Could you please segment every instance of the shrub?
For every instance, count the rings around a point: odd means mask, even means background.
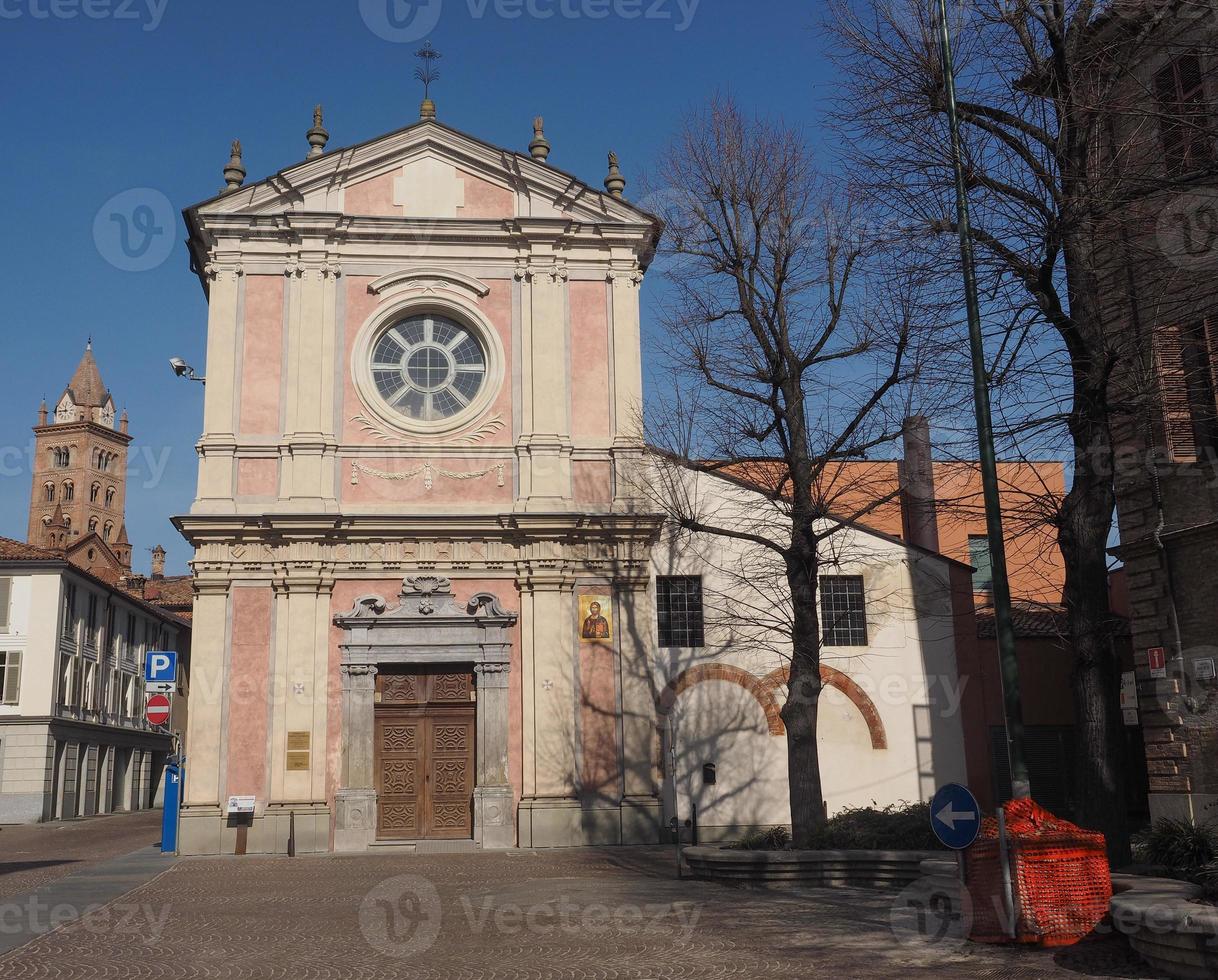
[[[1133,839],[1134,852],[1137,859],[1147,863],[1164,866],[1175,874],[1196,879],[1205,868],[1218,862],[1218,826],[1209,822],[1198,824],[1188,820],[1162,818]]]
[[[941,848],[930,827],[929,805],[925,803],[900,803],[882,807],[862,807],[846,809],[831,817],[814,836],[812,844],[813,849],[836,850],[932,850]],[[751,834],[731,846],[735,849],[756,850],[780,850],[790,846],[790,832],[781,826]]]
[[[784,826],[776,826],[767,830],[754,832],[748,835],[738,842],[729,846],[734,849],[755,850],[783,850],[789,846],[791,838],[789,830]]]
[[[1218,901],[1218,861],[1207,864],[1195,877],[1196,882],[1202,887],[1204,897],[1209,901],[1213,902]]]
[[[941,848],[931,829],[928,802],[891,804],[882,808],[869,807],[849,808],[831,817],[815,836],[813,846],[819,849],[897,850],[932,850]]]

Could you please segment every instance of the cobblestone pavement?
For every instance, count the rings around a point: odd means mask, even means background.
[[[160,810],[146,810],[76,820],[27,825],[7,825],[0,829],[0,899],[33,891],[57,879],[113,857],[125,854],[159,842],[161,817]]]
[[[38,977],[251,978],[385,980],[389,978],[643,980],[711,978],[896,977],[979,978],[1153,977],[1113,938],[1064,953],[1000,950],[947,940],[933,945],[893,926],[894,894],[862,890],[744,891],[707,883],[675,880],[666,849],[633,849],[341,857],[187,859],[111,904],[101,915],[79,920],[0,958],[3,980]]]

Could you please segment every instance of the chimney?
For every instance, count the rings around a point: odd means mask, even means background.
[[[153,580],[164,579],[164,574],[166,552],[164,548],[158,544],[152,551],[151,568],[151,577]]]
[[[903,520],[906,540],[911,544],[936,553],[940,550],[936,511],[935,491],[929,421],[925,416],[918,415],[907,418],[903,430],[903,445],[904,457],[901,480]]]

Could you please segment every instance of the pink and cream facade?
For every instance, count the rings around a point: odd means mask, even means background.
[[[195,549],[193,691],[181,841],[187,854],[232,851],[238,821],[225,813],[231,796],[255,796],[250,851],[283,851],[291,823],[299,850],[361,850],[380,840],[468,839],[485,848],[658,840],[662,824],[649,560],[660,522],[631,498],[625,474],[641,455],[636,428],[641,399],[639,285],[659,232],[655,220],[614,195],[598,192],[535,159],[492,147],[429,119],[374,141],[312,157],[259,183],[236,188],[186,212],[192,254],[209,302],[205,401],[197,499],[178,525]]]

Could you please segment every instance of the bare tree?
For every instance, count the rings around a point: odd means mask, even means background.
[[[821,680],[818,575],[833,533],[893,499],[893,486],[872,494],[845,462],[860,460],[898,438],[933,333],[922,319],[917,277],[899,273],[883,247],[868,236],[861,207],[844,194],[835,197],[814,165],[810,149],[798,129],[746,117],[730,99],[718,99],[690,118],[662,160],[650,200],[668,226],[660,259],[669,290],[660,317],[673,375],[672,395],[649,404],[646,435],[656,451],[649,493],[681,530],[746,541],[777,556],[790,605],[790,679],[782,716],[786,729],[794,846],[806,846],[825,815],[816,737]],[[773,508],[712,510],[690,489],[689,472],[724,474],[766,495]]]
[[[1152,57],[1164,61],[1166,23],[1189,7],[1212,9],[1209,0],[975,0],[952,8],[957,50],[959,102],[981,292],[987,298],[996,416],[1008,448],[1061,445],[1071,458],[1069,489],[1047,516],[1055,526],[1066,569],[1064,595],[1074,653],[1073,694],[1077,727],[1076,795],[1081,823],[1107,832],[1114,859],[1128,857],[1118,692],[1119,674],[1107,588],[1109,538],[1114,516],[1112,424],[1119,415],[1135,411],[1111,386],[1114,369],[1129,353],[1104,304],[1112,292],[1106,257],[1117,243],[1107,217],[1163,173],[1133,165],[1167,116],[1171,133],[1198,120],[1148,91],[1143,72]],[[935,5],[921,0],[833,0],[829,25],[836,36],[849,94],[837,116],[851,144],[856,177],[883,201],[891,218],[907,228],[930,254],[938,252],[943,275],[958,277],[944,86],[935,29]],[[1187,146],[1197,140],[1174,133]]]

